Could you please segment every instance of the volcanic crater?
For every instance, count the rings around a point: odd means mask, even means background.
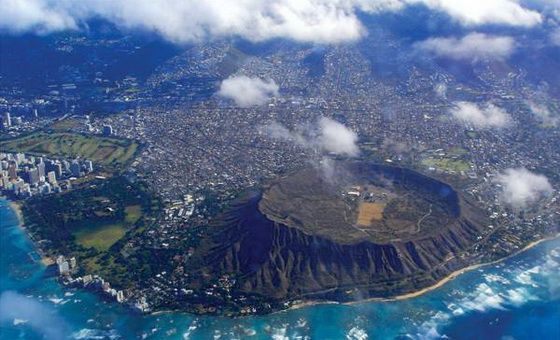
[[[414,292],[434,284],[452,272],[472,264],[468,254],[490,222],[487,216],[472,198],[441,181],[406,168],[361,162],[337,162],[328,171],[312,167],[295,172],[271,182],[261,191],[253,191],[239,198],[212,226],[214,232],[203,243],[202,259],[205,275],[211,277],[226,274],[238,277],[234,290],[277,300],[320,299],[344,302],[376,297],[387,298]]]

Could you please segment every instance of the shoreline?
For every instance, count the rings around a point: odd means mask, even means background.
[[[35,251],[40,258],[40,261],[34,261],[40,263],[46,267],[47,267],[55,263],[55,261],[49,257],[44,256],[44,252],[38,246],[31,235],[28,230],[25,226],[23,213],[22,210],[22,203],[10,199],[6,197],[3,197],[8,203],[9,208],[14,212],[17,217],[18,221],[18,227],[25,233],[27,237],[34,246],[36,250]]]
[[[342,302],[327,300],[303,300],[293,305],[286,309],[277,311],[270,314],[280,313],[311,306],[333,304],[349,306],[354,306],[370,302],[387,302],[403,300],[414,298],[425,294],[435,290],[443,286],[461,275],[473,270],[483,267],[499,263],[516,256],[538,245],[543,242],[554,240],[560,237],[560,233],[531,242],[521,249],[511,254],[499,259],[489,262],[471,265],[453,272],[432,285],[414,292],[404,294],[386,298],[375,297],[356,301]],[[7,201],[9,206],[18,218],[18,225],[37,249],[37,254],[42,258],[39,262],[46,266],[48,266],[54,263],[52,259],[44,256],[42,251],[37,246],[35,242],[24,225],[24,220],[20,202],[11,200],[5,197],[0,197]],[[183,313],[180,311],[163,310],[147,313],[153,315],[172,313]]]
[[[416,297],[437,289],[461,275],[473,270],[483,267],[499,263],[516,256],[530,249],[543,242],[556,239],[560,237],[560,233],[555,234],[555,235],[531,242],[521,249],[511,254],[499,259],[489,262],[471,265],[453,272],[433,285],[415,292],[400,295],[390,298],[375,298],[362,300],[360,301],[344,303],[346,305],[356,305],[361,303],[377,301],[382,302],[404,300]]]
[[[531,242],[521,249],[507,256],[490,262],[476,264],[454,271],[434,284],[430,286],[417,291],[388,298],[370,298],[357,301],[345,302],[327,301],[329,300],[321,301],[305,301],[293,305],[284,311],[293,310],[310,306],[329,304],[336,304],[348,306],[354,306],[370,302],[387,302],[404,300],[414,298],[425,294],[440,288],[449,282],[470,271],[483,267],[499,263],[516,256],[534,247],[543,242],[554,240],[560,237],[560,233],[555,234],[555,235]]]
[[[24,225],[24,220],[22,210],[22,204],[16,201],[7,198],[3,198],[8,202],[8,205],[14,212],[18,219],[18,224],[21,228],[25,230]]]

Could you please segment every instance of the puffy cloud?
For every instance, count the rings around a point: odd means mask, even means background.
[[[245,76],[232,76],[222,82],[218,93],[220,96],[234,100],[238,106],[245,107],[264,104],[269,98],[278,95],[279,87],[273,80],[263,80],[259,78],[252,78]]]
[[[515,50],[515,42],[513,38],[505,36],[491,36],[480,33],[472,33],[459,39],[455,38],[432,38],[416,44],[416,48],[432,53],[437,56],[460,60],[466,60],[482,58],[501,59],[508,57]]]
[[[505,202],[515,207],[523,208],[543,197],[549,196],[553,193],[553,189],[547,178],[542,175],[536,174],[524,168],[519,168],[517,169],[507,169],[502,173],[498,175],[497,180],[502,186],[503,190],[503,198]]]
[[[68,29],[76,29],[77,25],[75,17],[66,10],[65,6],[59,6],[55,1],[23,0],[4,0],[0,2],[0,29],[6,30],[17,33],[32,31],[41,34]]]
[[[505,110],[488,103],[484,106],[480,106],[474,103],[466,102],[457,102],[450,112],[455,118],[466,124],[469,124],[477,128],[503,128],[511,125],[511,118]]]
[[[264,132],[272,138],[277,139],[286,140],[291,142],[302,147],[312,147],[310,142],[311,138],[304,136],[301,131],[291,131],[283,125],[277,122],[273,122],[264,128]]]
[[[538,12],[522,7],[517,0],[404,0],[410,3],[423,3],[429,8],[445,12],[465,25],[469,26],[489,24],[504,24],[514,26],[528,27],[536,25],[542,22],[542,16]]]
[[[560,115],[555,115],[549,110],[548,106],[535,103],[530,101],[527,104],[532,112],[539,121],[546,125],[557,127],[560,122]]]
[[[434,10],[443,11],[465,25],[497,24],[519,26],[531,26],[541,22],[541,14],[523,7],[515,0],[312,0],[217,0],[211,1],[189,0],[80,0],[1,0],[0,29],[18,33],[29,31],[43,33],[77,28],[90,18],[103,18],[125,28],[140,28],[156,32],[171,41],[181,43],[216,37],[239,36],[252,41],[261,41],[273,38],[287,38],[302,42],[335,43],[358,39],[366,32],[357,15],[358,11],[380,12],[397,10],[411,4],[423,4]]]
[[[274,123],[267,126],[265,130],[272,138],[288,140],[304,148],[318,149],[338,155],[348,156],[353,157],[359,155],[359,148],[357,144],[358,137],[356,133],[340,123],[327,117],[322,117],[315,125],[305,126],[299,131],[291,131],[279,123]]]
[[[51,310],[45,305],[33,299],[24,296],[18,293],[11,291],[5,291],[0,297],[0,321],[4,322],[6,321],[21,320],[33,328],[37,332],[43,335],[46,340],[54,340],[65,339],[67,331],[64,321],[53,314]]]
[[[357,134],[342,124],[326,117],[322,117],[319,122],[320,134],[317,141],[324,149],[335,154],[351,156],[355,156],[359,153],[359,149],[356,143],[358,139]]]
[[[355,0],[362,10],[373,12],[388,10],[395,11],[401,9],[407,5],[422,4],[431,9],[445,13],[454,19],[466,26],[474,26],[490,24],[506,25],[522,27],[530,27],[538,24],[542,22],[542,15],[537,11],[528,9],[519,4],[518,0],[379,0],[375,1],[359,0]]]
[[[89,0],[76,1],[70,0],[2,0],[2,28],[15,32],[34,31],[41,26],[43,31],[55,31],[76,28],[76,22],[82,22],[92,17],[101,17],[125,28],[139,28],[155,31],[170,41],[182,43],[215,37],[230,36],[241,36],[249,40],[258,41],[274,38],[287,38],[304,42],[332,43],[357,39],[363,34],[363,28],[356,15],[354,8],[348,0],[218,0],[212,1],[186,0],[113,0],[109,1]],[[10,12],[4,11],[7,6]]]

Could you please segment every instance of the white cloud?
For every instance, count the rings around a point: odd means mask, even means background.
[[[54,314],[50,308],[36,300],[27,297],[12,291],[4,291],[0,297],[0,320],[2,323],[7,322],[11,322],[17,319],[29,324],[38,334],[42,335],[45,340],[55,340],[66,339],[67,330],[64,321]]]
[[[64,6],[58,6],[56,2],[51,1],[29,0],[2,0],[0,3],[0,29],[6,30],[17,33],[32,31],[41,34],[45,34],[54,31],[59,31],[67,29],[77,29],[76,18],[68,12]]]
[[[480,106],[474,103],[466,102],[457,102],[450,112],[454,117],[462,122],[473,126],[477,128],[501,128],[508,127],[512,123],[510,115],[504,110],[491,104],[487,104],[483,106]]]
[[[516,169],[507,169],[497,177],[498,182],[502,185],[503,191],[503,198],[505,202],[513,206],[523,208],[543,197],[549,196],[553,193],[553,189],[547,178],[542,175],[536,174],[524,168],[520,168]]]
[[[327,117],[321,117],[315,125],[305,126],[299,131],[291,131],[279,123],[273,123],[266,127],[265,131],[273,138],[287,140],[305,148],[318,149],[338,155],[354,157],[359,154],[359,148],[357,144],[358,137],[356,133],[340,123]]]
[[[355,156],[359,153],[359,149],[356,143],[358,139],[358,137],[356,133],[337,121],[324,117],[322,117],[319,122],[320,132],[318,139],[318,143],[327,151],[340,155]]]
[[[529,27],[542,23],[542,17],[538,12],[522,7],[517,0],[404,0],[410,3],[422,3],[432,9],[439,10],[445,12],[465,25],[469,26],[489,24],[502,24],[514,26]]]
[[[527,103],[532,113],[536,116],[537,120],[546,125],[557,127],[560,122],[560,115],[554,115],[550,110],[547,105],[541,105],[531,101]]]
[[[302,131],[291,131],[283,125],[277,122],[273,122],[264,128],[264,132],[274,139],[286,140],[302,147],[311,147],[311,137],[305,137]]]
[[[39,27],[44,31],[56,31],[76,28],[76,23],[95,17],[102,17],[122,27],[147,29],[158,33],[170,41],[182,43],[223,36],[241,36],[249,40],[258,41],[274,38],[287,38],[304,42],[333,43],[357,39],[364,33],[363,28],[356,15],[354,8],[348,0],[218,0],[211,1],[197,0],[112,0],[108,1],[92,0],[73,1],[69,0],[2,0],[2,28],[15,32],[34,31]],[[5,11],[6,6],[10,11]]]
[[[388,10],[396,11],[401,9],[407,5],[422,4],[431,9],[446,13],[451,17],[466,26],[475,26],[489,24],[508,25],[522,27],[530,27],[542,23],[542,15],[537,11],[528,9],[519,4],[518,0],[379,0],[375,1],[359,0],[355,0],[362,10],[373,12]]]
[[[238,106],[245,107],[264,104],[271,98],[278,95],[279,87],[273,80],[263,80],[259,78],[252,78],[245,76],[233,76],[222,81],[218,94],[223,97],[234,100]]]
[[[90,18],[97,17],[106,19],[121,27],[146,29],[158,33],[170,41],[182,43],[217,37],[239,36],[252,41],[261,41],[274,38],[287,38],[302,42],[335,43],[359,39],[366,32],[357,15],[358,10],[375,12],[398,10],[407,5],[421,3],[434,10],[443,11],[465,25],[497,24],[519,26],[531,26],[541,22],[541,14],[523,7],[515,0],[304,0],[157,0],[0,0],[0,29],[18,33],[29,31],[43,33],[77,28]]]
[[[439,57],[444,57],[459,60],[468,60],[481,58],[502,59],[511,55],[515,48],[515,42],[513,38],[505,36],[491,36],[480,33],[472,33],[459,39],[455,38],[432,38],[415,44],[417,48],[434,54]]]

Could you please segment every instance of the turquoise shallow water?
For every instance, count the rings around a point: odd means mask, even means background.
[[[247,339],[502,339],[560,339],[560,240],[549,241],[504,262],[467,273],[436,290],[416,298],[397,302],[365,303],[357,306],[319,305],[262,317],[235,319],[195,316],[180,314],[141,315],[133,313],[119,304],[102,301],[90,293],[62,288],[53,279],[44,277],[44,268],[31,260],[29,253],[34,250],[34,246],[19,227],[17,218],[5,200],[0,200],[0,339]]]

